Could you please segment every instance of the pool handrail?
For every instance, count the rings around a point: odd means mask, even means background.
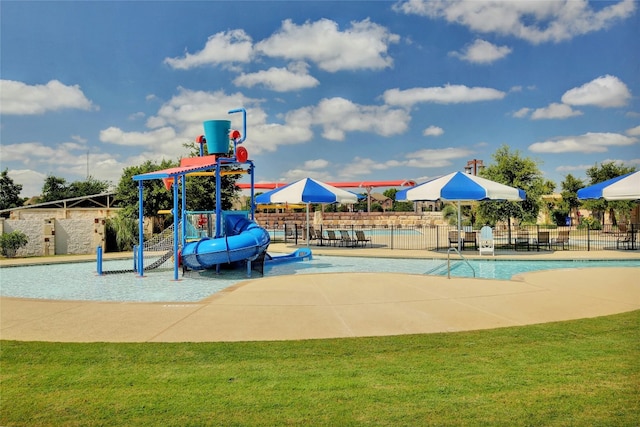
[[[466,264],[471,268],[473,275],[474,279],[476,276],[475,270],[468,261],[460,252],[457,248],[453,247],[452,247],[447,250],[447,278],[450,279],[451,277],[450,273],[451,269],[450,264],[450,255],[451,251],[455,251]]]

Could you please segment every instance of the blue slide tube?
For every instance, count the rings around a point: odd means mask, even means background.
[[[194,270],[211,269],[218,265],[254,259],[266,250],[270,242],[269,232],[254,222],[244,218],[240,218],[233,225],[233,230],[225,236],[217,238],[207,238],[185,244],[181,253],[183,263],[188,267]]]

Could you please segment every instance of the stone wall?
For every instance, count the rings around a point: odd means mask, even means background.
[[[12,212],[11,219],[0,218],[0,234],[8,233],[18,230],[24,233],[28,239],[28,244],[17,251],[16,256],[22,257],[29,256],[42,256],[68,254],[95,254],[97,246],[105,247],[106,217],[115,215],[116,209],[86,208],[68,209],[27,209]]]
[[[359,227],[369,227],[376,228],[412,226],[413,227],[422,227],[442,225],[446,225],[441,212],[424,212],[420,213],[408,212],[389,212],[381,213],[351,212],[325,212],[317,211],[309,213],[310,222],[317,226],[322,225],[328,227],[337,228],[355,225]],[[296,224],[301,225],[306,222],[306,212],[290,212],[286,213],[256,213],[256,220],[259,224],[268,228],[273,228],[277,223],[279,228],[285,223],[288,225]]]
[[[16,252],[16,256],[20,257],[31,256],[39,256],[45,254],[44,227],[44,223],[42,219],[19,220],[12,220],[0,219],[0,233],[5,234],[16,231],[20,231],[26,235],[28,240],[28,244]]]

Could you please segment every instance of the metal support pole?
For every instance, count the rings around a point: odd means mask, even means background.
[[[103,262],[102,253],[102,248],[101,246],[97,246],[96,252],[97,258],[97,274],[99,275],[103,275],[102,266],[102,260]]]
[[[138,276],[143,278],[144,274],[144,262],[143,258],[144,238],[144,220],[143,197],[143,182],[144,181],[140,180],[138,185],[139,191],[139,236],[138,259]]]
[[[221,162],[217,161],[215,170],[216,184],[215,193],[216,191],[216,228],[215,237],[218,238],[222,236],[221,231],[221,195],[222,189],[220,163]]]
[[[255,175],[254,174],[254,166],[253,162],[248,162],[250,163],[249,170],[251,185],[250,194],[251,216],[251,220],[254,221],[255,219],[255,212],[254,195],[255,191],[254,186]]]
[[[179,203],[178,180],[178,176],[173,176],[173,213],[174,237],[173,241],[174,259],[174,280],[178,281],[179,277],[178,256],[179,241],[178,243],[178,236],[180,213]],[[182,183],[184,180],[184,175],[180,176]],[[183,194],[184,197],[184,191]]]

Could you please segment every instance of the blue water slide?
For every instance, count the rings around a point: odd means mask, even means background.
[[[296,249],[292,254],[280,255],[276,256],[268,255],[265,259],[265,263],[276,264],[294,262],[312,259],[312,254],[311,249],[307,248]]]
[[[225,220],[226,235],[218,238],[206,238],[185,244],[181,252],[182,262],[189,268],[195,270],[209,269],[219,265],[242,261],[253,260],[266,251],[270,241],[269,232],[243,216],[231,216]]]

